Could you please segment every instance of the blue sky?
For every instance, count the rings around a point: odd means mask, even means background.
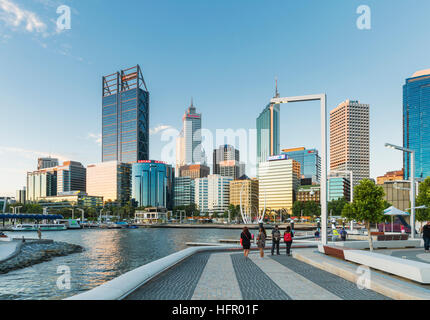
[[[383,148],[385,141],[402,145],[402,84],[417,70],[430,68],[428,39],[430,2],[426,0],[403,0],[257,1],[249,0],[221,1],[186,0],[182,1],[150,1],[134,0],[114,1],[0,0],[0,106],[1,116],[0,135],[0,195],[14,195],[16,189],[25,185],[26,171],[35,170],[37,157],[49,154],[87,164],[101,161],[100,133],[101,129],[101,76],[140,63],[151,95],[150,125],[152,129],[150,153],[152,159],[159,159],[165,142],[159,141],[164,128],[180,128],[182,115],[193,96],[198,111],[203,113],[203,126],[213,131],[220,128],[255,129],[255,119],[274,94],[274,77],[278,79],[280,95],[285,96],[327,92],[329,110],[347,98],[371,104],[371,177],[402,168],[402,154]],[[281,148],[300,146],[320,148],[318,103],[304,103],[281,107]],[[57,7],[63,4],[72,7],[71,30],[56,31]],[[357,7],[364,4],[371,8],[371,30],[360,30],[356,27]]]

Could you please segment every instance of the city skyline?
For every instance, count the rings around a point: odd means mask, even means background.
[[[160,133],[171,128],[181,128],[179,119],[190,96],[194,97],[203,116],[203,127],[214,131],[218,128],[254,129],[256,118],[273,94],[275,75],[279,80],[280,96],[305,94],[315,92],[327,92],[329,112],[346,99],[365,101],[371,105],[370,119],[371,125],[371,177],[375,178],[391,170],[399,170],[402,166],[402,155],[388,153],[383,146],[384,141],[402,144],[402,84],[416,71],[428,68],[430,64],[425,54],[429,46],[403,30],[406,24],[400,17],[410,12],[406,4],[383,1],[368,3],[373,12],[372,29],[367,31],[359,30],[355,27],[357,0],[346,3],[337,2],[337,11],[330,11],[335,6],[313,2],[315,10],[309,12],[304,4],[274,2],[263,5],[251,3],[245,28],[233,19],[242,5],[222,2],[217,5],[192,2],[181,7],[174,3],[166,4],[173,7],[168,26],[160,26],[156,21],[160,11],[159,4],[146,4],[157,13],[142,24],[153,32],[143,31],[146,41],[141,45],[142,52],[112,49],[106,56],[99,54],[109,46],[102,42],[107,40],[90,27],[89,20],[102,4],[67,1],[73,9],[72,28],[53,36],[44,36],[36,32],[11,28],[1,19],[0,59],[9,63],[3,67],[5,74],[24,74],[24,83],[12,77],[1,77],[0,86],[5,89],[0,107],[4,114],[17,121],[7,121],[0,129],[4,140],[0,146],[3,157],[0,161],[0,195],[12,196],[25,185],[25,172],[35,170],[36,158],[51,155],[61,161],[76,160],[86,165],[99,162],[101,150],[100,142],[101,128],[100,77],[110,70],[117,70],[140,63],[151,95],[150,152],[149,158],[161,160],[161,148],[167,143],[160,140]],[[284,108],[281,113],[281,149],[298,145],[320,149],[314,142],[319,131],[319,116],[304,118],[310,111],[318,115],[316,106],[310,103],[296,108]],[[13,1],[21,8],[35,12],[37,17],[49,27],[49,21],[56,16],[55,9],[35,3],[29,4],[23,1]],[[428,22],[419,17],[430,10],[430,5],[423,2],[421,10],[414,10],[415,19],[407,20],[408,30],[425,30]],[[172,31],[172,25],[179,22],[177,14],[182,18],[191,17],[203,27],[194,29],[192,23],[187,21],[179,30]],[[355,44],[346,57],[337,51],[337,40]],[[199,13],[212,8],[214,15],[207,23],[199,17]],[[297,44],[293,53],[279,39],[289,38]],[[213,29],[220,17],[226,18],[226,26]],[[242,41],[250,38],[250,28],[261,43]],[[179,57],[170,52],[171,46],[180,46]],[[317,54],[315,49],[325,41],[323,53]],[[315,21],[308,26],[299,21],[305,18]],[[155,42],[150,38],[158,35],[167,41]],[[113,4],[112,12],[124,10],[117,4]],[[100,13],[96,20],[101,23],[107,13]],[[297,34],[292,33],[287,27],[298,26]],[[261,25],[257,21],[270,16],[270,20]],[[29,81],[37,74],[42,75],[37,82]],[[124,46],[130,47],[126,40],[133,37],[125,34]],[[308,41],[316,36],[320,37],[312,45]],[[214,51],[216,44],[222,44],[221,49]],[[280,11],[288,18],[281,21]],[[197,51],[195,45],[197,40],[201,41]],[[277,46],[276,52],[267,50]],[[186,29],[188,36],[180,34]],[[400,40],[405,44],[397,47]],[[392,20],[383,18],[392,15]],[[223,118],[223,113],[232,115]]]

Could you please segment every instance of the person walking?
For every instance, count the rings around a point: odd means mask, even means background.
[[[244,227],[240,237],[241,244],[243,248],[245,258],[248,258],[250,248],[251,244],[251,239],[252,237],[247,227]]]
[[[280,243],[281,233],[278,227],[278,225],[275,225],[274,229],[272,229],[272,242],[271,255],[274,255],[275,246],[276,248],[277,255],[280,255],[280,248],[279,250]]]
[[[343,227],[341,231],[340,230],[341,239],[342,241],[346,241],[347,233],[347,232],[344,227]]]
[[[39,240],[42,238],[42,234],[40,226],[39,226],[37,230],[37,232]]]
[[[260,224],[259,232],[257,238],[257,245],[260,251],[260,258],[264,258],[264,255],[265,243],[267,235],[265,230],[263,226],[261,225]]]
[[[430,245],[430,221],[429,221],[423,226],[422,230],[424,243],[425,252],[429,253]]]
[[[332,241],[337,241],[340,236],[340,235],[337,229],[335,227],[332,231]]]
[[[286,250],[287,256],[290,256],[291,247],[293,240],[294,235],[292,231],[290,226],[287,226],[286,231],[284,234],[284,241],[286,244]]]

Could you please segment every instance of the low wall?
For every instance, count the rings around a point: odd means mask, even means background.
[[[146,283],[158,275],[189,257],[197,253],[207,251],[216,251],[234,249],[239,249],[239,246],[229,245],[223,245],[221,246],[214,246],[192,247],[185,249],[137,268],[86,292],[64,299],[67,300],[121,300]]]

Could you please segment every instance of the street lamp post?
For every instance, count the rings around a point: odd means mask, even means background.
[[[415,177],[415,151],[400,146],[392,145],[394,144],[385,143],[385,147],[397,150],[404,152],[410,153],[411,157],[410,165],[411,171],[410,177],[411,185],[410,195],[411,207],[411,217],[410,221],[411,227],[411,238],[415,240],[415,196],[416,192]]]

